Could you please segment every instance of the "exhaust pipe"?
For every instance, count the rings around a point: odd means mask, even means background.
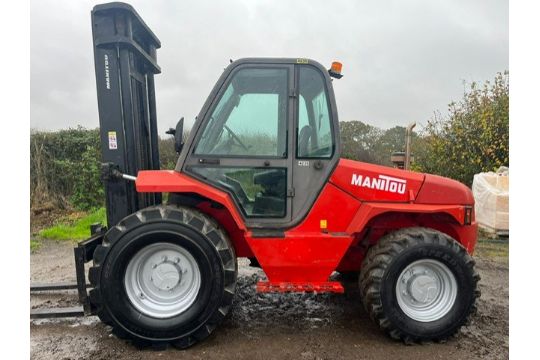
[[[416,126],[416,122],[412,122],[414,123],[409,124],[406,130],[406,142],[405,163],[405,170],[409,170],[410,169],[411,155],[411,148],[410,150],[411,144],[412,131],[415,126]]]

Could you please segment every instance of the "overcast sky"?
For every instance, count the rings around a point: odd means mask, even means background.
[[[158,50],[158,60],[163,72],[156,76],[157,115],[161,135],[183,115],[189,128],[218,77],[231,59],[246,57],[296,57],[311,58],[329,66],[334,59],[342,62],[344,78],[334,82],[340,121],[359,120],[383,128],[409,124],[413,120],[424,125],[436,109],[445,113],[449,102],[462,98],[464,82],[492,80],[498,72],[508,69],[508,1],[492,0],[296,1],[268,1],[246,0],[212,1],[133,0],[129,1],[162,42],[162,48]],[[31,5],[31,128],[54,129],[82,126],[93,128],[98,126],[97,104],[90,19],[90,12],[96,1],[70,0],[32,0]]]

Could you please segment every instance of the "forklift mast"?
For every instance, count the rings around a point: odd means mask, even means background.
[[[161,45],[159,40],[130,5],[122,3],[110,3],[95,6],[91,14],[96,81],[99,113],[100,135],[102,159],[102,177],[105,187],[108,228],[114,226],[123,218],[140,209],[161,203],[161,193],[137,193],[133,182],[124,180],[114,175],[119,173],[136,175],[141,170],[159,170],[159,158],[154,80],[154,74],[159,74],[161,70],[157,63],[156,51]]]

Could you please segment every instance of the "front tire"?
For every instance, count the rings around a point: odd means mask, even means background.
[[[359,283],[365,309],[376,323],[394,339],[400,339],[407,343],[426,341],[436,341],[443,340],[454,334],[468,319],[475,310],[478,294],[477,284],[480,278],[474,267],[474,260],[458,242],[442,232],[424,228],[408,228],[393,232],[381,238],[377,244],[370,248],[362,266]]]
[[[92,308],[102,321],[113,327],[113,332],[121,338],[130,339],[138,346],[154,346],[160,348],[170,344],[179,348],[186,348],[206,338],[221,322],[230,310],[236,287],[237,265],[234,250],[227,236],[212,219],[196,210],[184,207],[158,206],[144,209],[127,217],[106,233],[102,245],[98,246],[94,254],[94,265],[89,272],[89,279],[94,288],[89,292]]]

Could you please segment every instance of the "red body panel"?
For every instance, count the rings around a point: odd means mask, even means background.
[[[423,174],[387,167],[344,159],[341,159],[329,180],[361,201],[378,202],[406,202],[413,201],[418,193],[423,182],[424,178]]]
[[[304,220],[297,226],[286,232],[287,235],[293,236],[296,234],[304,234],[314,232],[320,234],[322,230],[332,233],[345,233],[354,216],[360,207],[361,203],[352,196],[331,183],[327,183],[310,211]],[[326,229],[321,229],[321,220],[326,220],[327,225]]]
[[[329,234],[319,233],[319,234],[287,236],[283,238],[258,238],[246,237],[249,244],[271,283],[292,282],[325,282],[335,269],[351,243],[353,237],[345,236],[336,236]]]
[[[246,237],[247,241],[268,277],[271,283],[296,283],[301,282],[320,283],[325,282],[337,266],[354,239],[346,230],[354,215],[360,207],[360,203],[352,197],[332,184],[328,183],[324,187],[319,197],[307,216],[301,224],[285,233],[285,239],[272,238],[268,239],[252,238],[249,233]],[[322,227],[321,221],[325,224]]]
[[[457,181],[439,176],[426,174],[424,184],[416,199],[416,203],[429,204],[449,204],[472,205],[474,204],[474,197],[468,187]]]
[[[464,225],[464,218],[465,210],[463,206],[459,205],[442,205],[407,204],[371,203],[364,203],[353,219],[347,231],[350,232],[356,229],[363,229],[368,226],[381,214],[385,214],[385,224],[377,224],[378,227],[393,229],[416,226],[421,226],[436,229],[448,234],[452,237],[457,240],[471,253],[472,253],[476,244],[477,236],[477,223],[475,222],[469,225]],[[407,214],[411,216],[403,216]]]
[[[367,248],[386,233],[403,227],[426,226],[445,232],[460,242],[472,253],[476,242],[476,223],[464,225],[464,205],[472,205],[470,190],[463,185],[448,179],[348,160],[341,159],[337,167],[304,220],[298,225],[286,231],[283,238],[256,238],[247,228],[231,197],[225,192],[184,174],[173,171],[140,171],[136,181],[137,192],[150,192],[194,193],[218,203],[224,207],[214,207],[210,201],[202,201],[197,208],[216,219],[225,229],[233,242],[238,257],[256,257],[270,281],[259,285],[261,291],[313,289],[342,292],[338,285],[327,280],[335,269],[342,271],[358,270]]]
[[[391,212],[404,213],[419,213],[423,214],[428,213],[445,213],[451,215],[458,224],[463,224],[463,222],[465,211],[463,206],[457,205],[442,205],[406,204],[384,203],[364,203],[359,211],[356,213],[347,230],[349,232],[353,232],[359,229],[363,229],[371,219],[383,213]]]
[[[246,229],[241,216],[234,205],[233,201],[227,193],[176,171],[160,170],[149,170],[147,171],[140,171],[137,176],[136,183],[136,190],[139,192],[161,192],[184,193],[193,193],[198,194],[220,203],[228,209],[237,226],[242,230]]]

